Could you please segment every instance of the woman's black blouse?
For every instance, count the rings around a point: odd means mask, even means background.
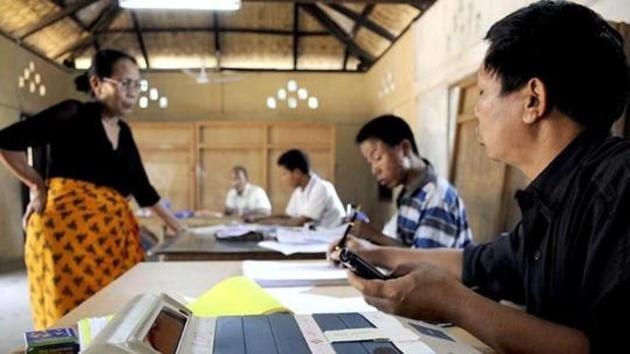
[[[119,121],[120,131],[118,148],[114,149],[107,136],[101,120],[102,105],[94,102],[84,103],[68,99],[25,120],[14,124],[0,131],[0,149],[14,151],[24,150],[28,147],[43,146],[47,144],[49,148],[48,173],[47,178],[58,177],[68,178],[91,182],[97,185],[112,187],[124,196],[133,195],[140,206],[144,207],[153,205],[159,201],[160,197],[149,181],[144,168],[129,126],[124,121]]]

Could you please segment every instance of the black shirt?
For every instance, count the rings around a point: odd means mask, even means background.
[[[525,306],[528,313],[547,320],[582,330],[591,339],[591,352],[604,353],[620,352],[626,346],[626,321],[630,321],[630,141],[626,139],[598,136],[584,133],[573,141],[524,191],[517,192],[516,197],[522,213],[522,220],[511,233],[504,234],[495,241],[465,249],[462,275],[465,285],[478,287],[481,293],[497,299],[505,299]]]
[[[118,122],[120,129],[118,146],[115,150],[107,136],[101,120],[102,107],[98,102],[82,103],[68,99],[25,120],[14,124],[0,131],[0,149],[16,151],[24,150],[28,147],[50,144],[50,155],[48,177],[61,177],[87,181],[98,185],[112,187],[124,196],[133,195],[141,207],[150,206],[158,202],[160,197],[150,183],[146,174],[129,126],[123,121]]]

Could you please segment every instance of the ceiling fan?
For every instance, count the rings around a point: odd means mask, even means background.
[[[188,68],[182,69],[182,72],[193,79],[197,84],[206,84],[229,83],[239,81],[243,79],[243,76],[236,73],[232,71],[221,70],[219,61],[217,61],[217,66],[214,68],[207,68],[205,64],[205,60],[202,58],[200,67],[199,71],[194,71]]]

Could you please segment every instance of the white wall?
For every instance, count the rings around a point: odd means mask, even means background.
[[[21,112],[34,113],[66,98],[74,88],[71,84],[73,79],[68,73],[48,63],[18,47],[12,42],[3,37],[0,37],[0,87],[0,129],[17,121]],[[4,166],[0,166],[0,262],[10,261],[21,258],[23,254],[23,237],[21,229],[21,205],[20,182],[12,176]],[[30,61],[34,62],[36,72],[40,73],[43,83],[47,88],[47,92],[44,97],[31,93],[26,89],[18,89],[17,80]]]
[[[527,0],[440,0],[423,15],[413,27],[415,38],[415,66],[417,133],[420,137],[419,147],[435,165],[438,172],[443,175],[448,175],[449,147],[449,89],[468,76],[473,75],[483,58],[487,46],[482,39],[492,24],[509,13],[532,2]],[[609,21],[630,23],[630,0],[591,0],[589,1],[576,1],[592,8]]]

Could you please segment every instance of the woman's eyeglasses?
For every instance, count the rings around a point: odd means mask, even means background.
[[[107,77],[102,78],[106,81],[109,81],[117,84],[123,88],[128,91],[131,90],[139,91],[140,90],[142,85],[140,80],[127,79],[123,80],[119,80]]]

